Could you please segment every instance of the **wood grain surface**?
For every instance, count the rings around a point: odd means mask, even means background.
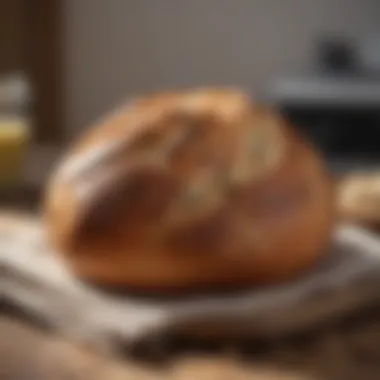
[[[159,360],[126,357],[112,358],[100,355],[88,347],[73,344],[55,335],[51,335],[22,320],[0,316],[0,380],[91,380],[105,379],[110,380],[128,379],[139,380],[256,380],[310,380],[314,379],[327,380],[380,380],[380,306],[360,313],[338,324],[327,326],[312,333],[283,340],[279,339],[267,344],[240,341],[230,342],[224,346],[210,347],[178,346],[168,354],[160,356]]]
[[[198,356],[187,357],[161,365],[146,364],[129,361],[122,362],[97,354],[88,348],[73,345],[66,341],[49,335],[27,325],[9,318],[1,317],[0,322],[0,335],[1,339],[0,356],[1,380],[94,380],[171,380],[249,380],[306,380],[312,378],[304,375],[295,374],[286,370],[274,369],[267,366],[259,365],[255,366],[227,357],[210,356],[206,357]]]

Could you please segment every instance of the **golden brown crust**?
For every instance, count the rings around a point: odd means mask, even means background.
[[[378,227],[380,224],[380,172],[354,172],[346,175],[340,182],[338,189],[338,204],[340,217],[344,220],[361,224]]]
[[[322,160],[279,116],[264,108],[252,104],[248,96],[236,91],[203,89],[196,91],[158,95],[135,101],[102,121],[88,132],[61,162],[50,182],[47,195],[46,219],[52,241],[66,256],[74,271],[80,276],[105,284],[147,290],[177,291],[208,286],[235,286],[278,281],[294,276],[308,268],[320,257],[329,238],[334,217],[332,187]]]

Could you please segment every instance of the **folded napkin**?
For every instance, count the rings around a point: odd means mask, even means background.
[[[0,264],[2,268],[1,285],[6,301],[28,313],[39,318],[62,334],[74,339],[91,342],[101,348],[111,349],[122,343],[124,347],[168,336],[183,336],[200,339],[251,338],[264,339],[314,328],[318,325],[346,315],[371,304],[380,302],[380,240],[377,236],[356,227],[347,225],[337,227],[328,258],[312,271],[293,281],[272,287],[254,288],[232,293],[206,294],[172,298],[139,297],[126,294],[111,294],[82,283],[71,275],[58,255],[49,248],[44,240],[42,226],[38,220],[3,216],[0,220]]]

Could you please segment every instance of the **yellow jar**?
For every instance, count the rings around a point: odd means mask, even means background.
[[[16,185],[21,182],[22,176],[30,133],[30,127],[27,119],[20,116],[7,116],[0,115],[0,187]]]

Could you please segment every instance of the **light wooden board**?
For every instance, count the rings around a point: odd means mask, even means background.
[[[342,226],[337,229],[329,258],[311,273],[290,283],[270,288],[249,290],[232,295],[202,295],[184,299],[165,299],[137,298],[129,295],[117,296],[104,293],[80,282],[73,278],[58,255],[45,245],[42,226],[38,219],[11,216],[0,217],[0,265],[2,269],[1,284],[6,299],[25,311],[38,316],[62,334],[72,339],[91,342],[101,349],[113,349],[122,342],[125,347],[149,340],[153,341],[169,335],[185,335],[193,337],[213,339],[218,338],[266,338],[310,329],[337,318],[341,318],[363,307],[380,302],[380,242],[376,236],[352,226]]]
[[[216,355],[183,357],[169,363],[160,366],[129,360],[121,361],[98,353],[93,350],[75,345],[61,338],[43,333],[17,321],[3,317],[0,321],[0,376],[2,380],[36,379],[41,380],[166,380],[220,380],[224,379],[233,380],[314,380],[314,376],[299,371],[276,368],[262,364],[250,364],[243,360],[222,355]]]

